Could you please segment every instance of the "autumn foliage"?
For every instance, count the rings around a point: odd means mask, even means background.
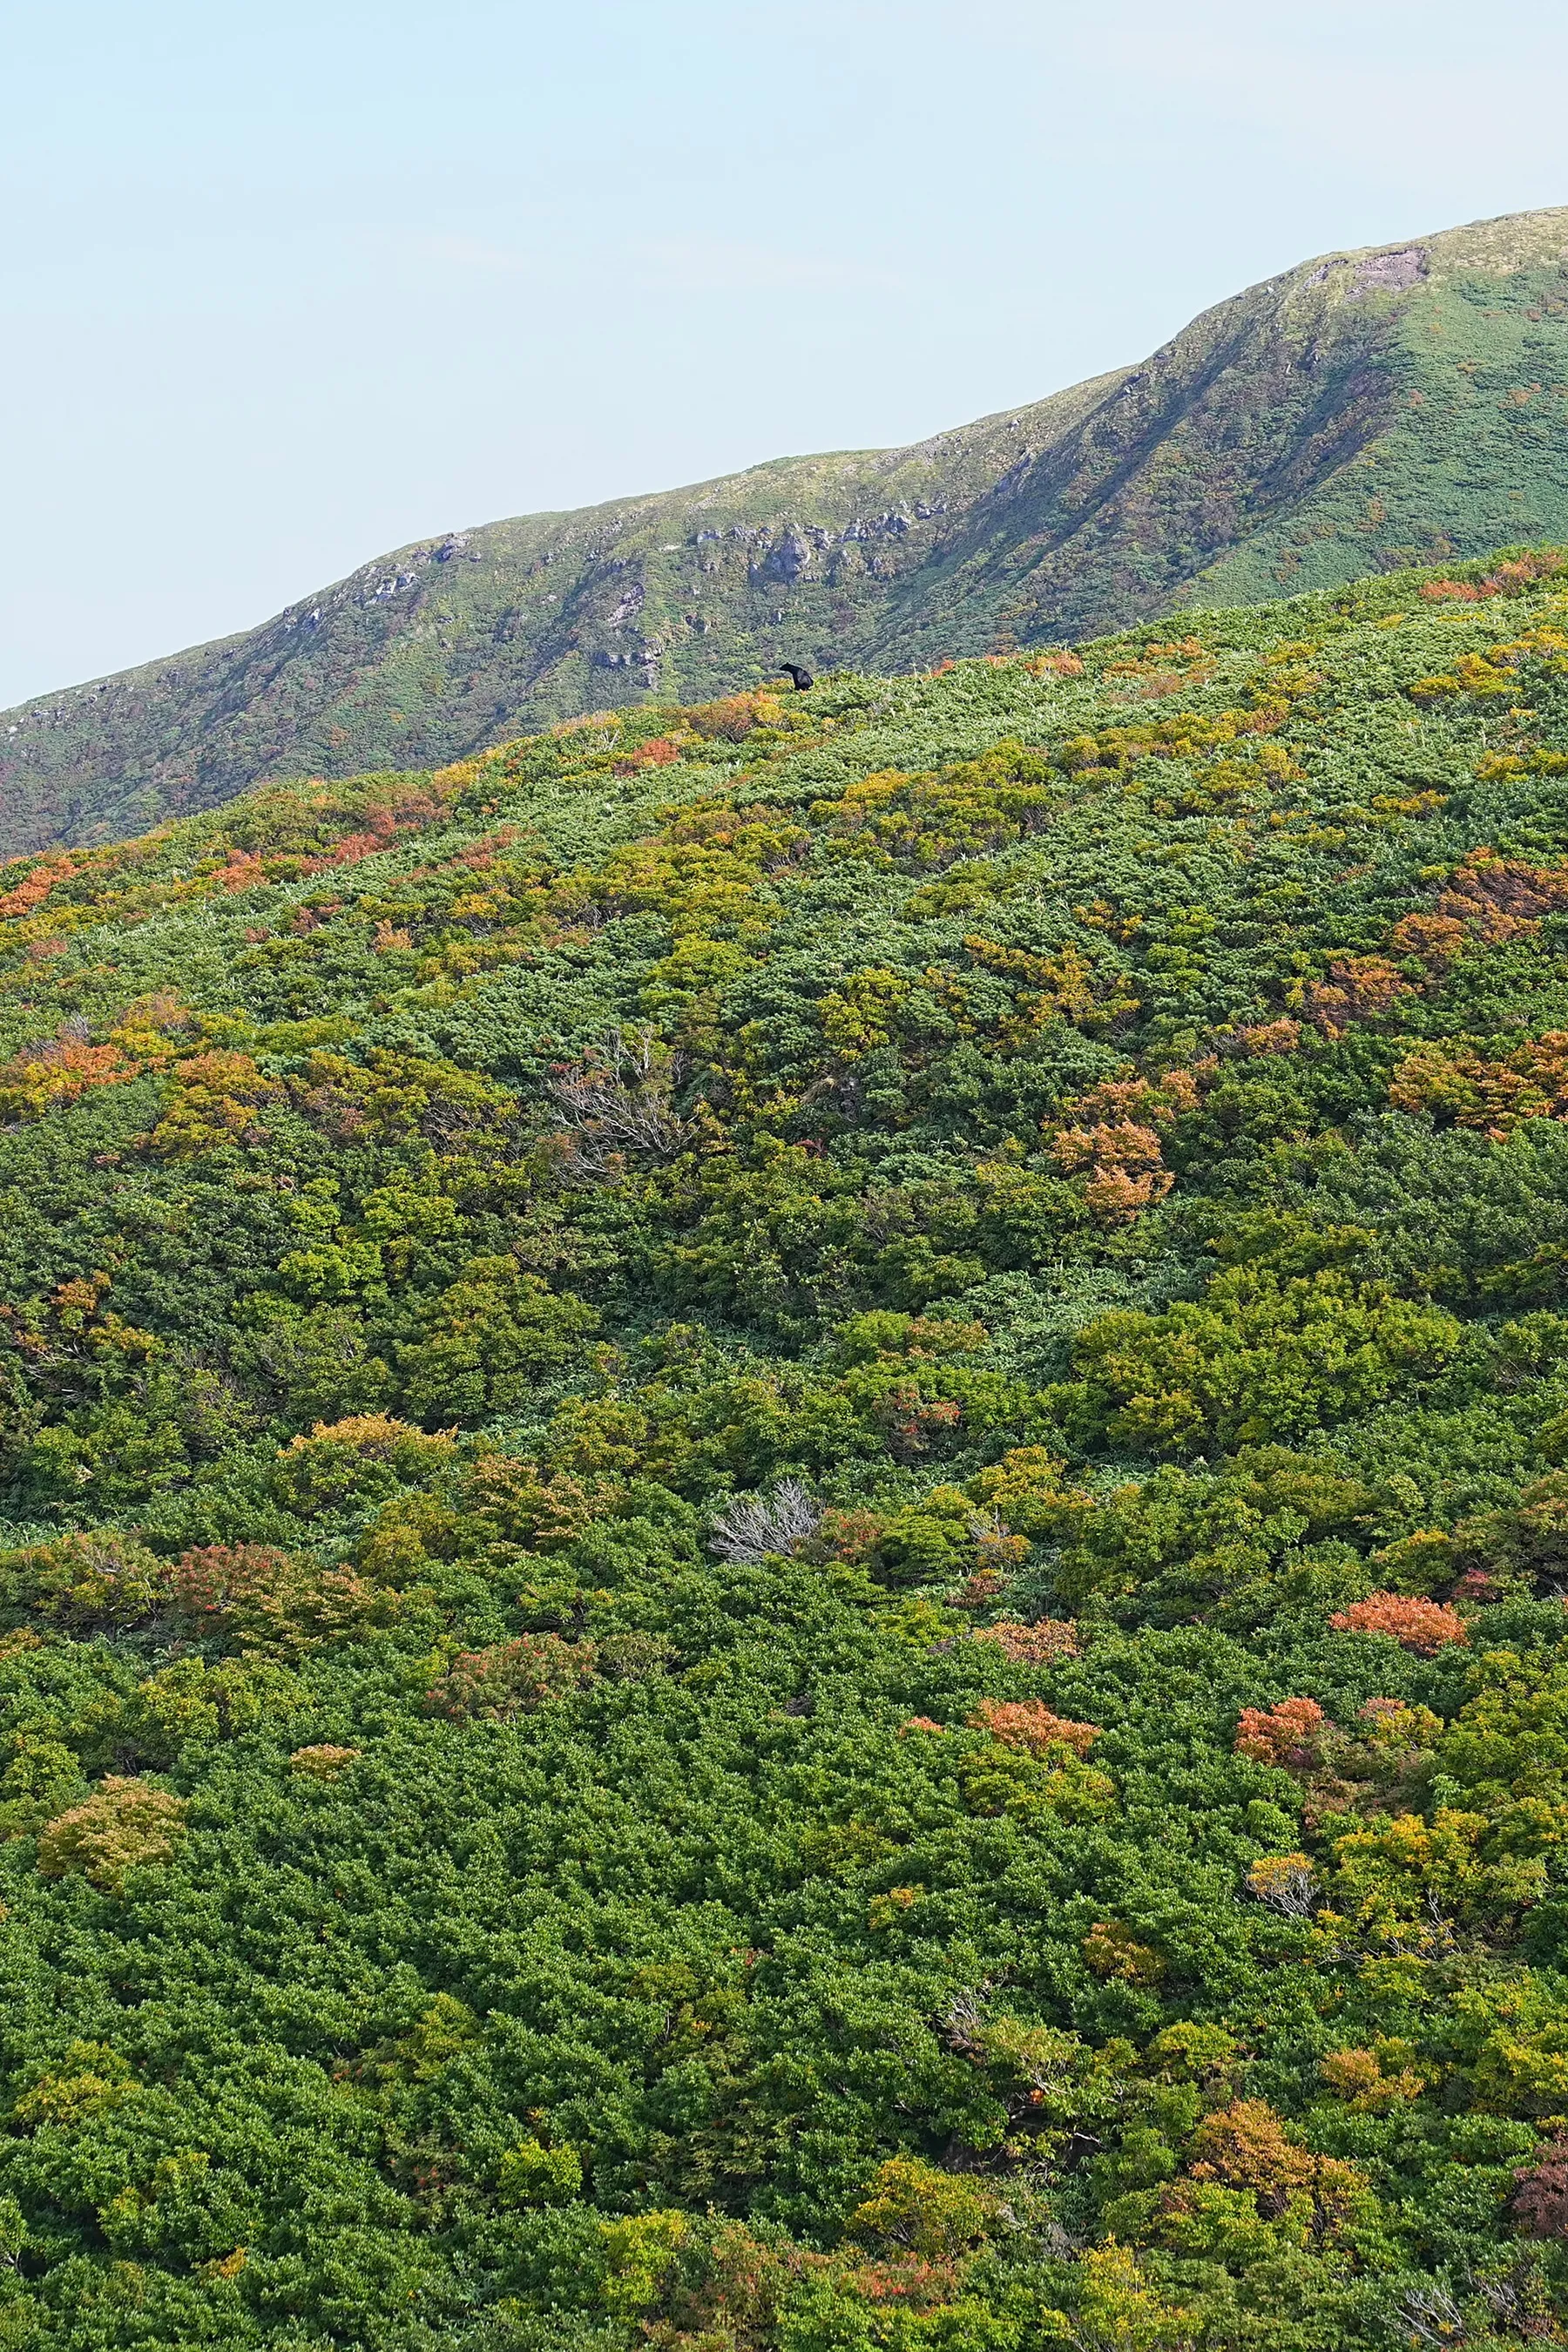
[[[1568,2299],[1563,1883],[1568,1845],[1568,562],[1464,562],[1061,651],[1026,647],[876,682],[837,669],[805,694],[632,704],[420,776],[269,786],[144,838],[17,862],[0,918],[0,1939],[9,2024],[0,2168],[0,2338],[22,2351],[545,2344],[561,2352],[1338,2352],[1554,2342]],[[824,610],[895,532],[813,548]],[[1500,347],[1559,318],[1546,277],[1491,320]]]
[[[1331,1615],[1329,1622],[1335,1629],[1385,1635],[1410,1650],[1429,1656],[1447,1645],[1464,1645],[1470,1639],[1466,1622],[1452,1606],[1425,1599],[1379,1591]]]
[[[1070,1621],[1047,1619],[1031,1624],[1005,1619],[976,1628],[976,1638],[995,1643],[1011,1659],[1019,1663],[1044,1664],[1058,1659],[1077,1656],[1080,1651],[1078,1630]]]
[[[41,1831],[38,1840],[38,1869],[51,1879],[79,1873],[102,1892],[120,1893],[129,1870],[165,1863],[172,1858],[186,1810],[185,1801],[172,1793],[139,1780],[109,1775],[87,1800],[58,1815]]]
[[[1235,1742],[1236,1753],[1292,1770],[1309,1770],[1321,1759],[1325,1713],[1314,1700],[1294,1697],[1281,1702],[1270,1710],[1243,1708],[1238,1720]]]
[[[1010,1702],[986,1700],[978,1708],[972,1721],[1004,1745],[1022,1748],[1037,1755],[1047,1754],[1052,1747],[1066,1747],[1081,1759],[1100,1735],[1100,1727],[1058,1717],[1038,1700]]]
[[[593,1676],[596,1655],[594,1643],[568,1643],[551,1633],[525,1636],[479,1651],[458,1654],[429,1690],[426,1703],[431,1711],[455,1720],[506,1721],[539,1706]]]

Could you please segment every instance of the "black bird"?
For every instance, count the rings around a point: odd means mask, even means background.
[[[780,665],[782,674],[791,678],[796,692],[805,692],[813,687],[815,680],[811,672],[798,665],[785,662]]]

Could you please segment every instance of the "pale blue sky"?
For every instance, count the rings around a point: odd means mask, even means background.
[[[696,479],[787,451],[900,442],[1140,358],[1205,305],[1315,252],[1568,200],[1568,16],[1560,0],[0,0],[0,191],[5,202],[0,426],[7,457],[0,704],[244,626],[387,548],[447,528]]]

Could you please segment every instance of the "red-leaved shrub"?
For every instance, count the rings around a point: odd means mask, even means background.
[[[454,1720],[507,1721],[573,1689],[593,1677],[598,1653],[591,1642],[568,1643],[552,1633],[528,1634],[489,1648],[458,1654],[426,1694],[426,1708]]]
[[[1066,1746],[1081,1758],[1100,1735],[1100,1727],[1058,1717],[1037,1700],[1007,1702],[983,1700],[971,1720],[973,1727],[984,1729],[1004,1745],[1023,1748],[1039,1756],[1054,1746]]]
[[[1538,2149],[1532,2165],[1515,2169],[1516,2189],[1510,2209],[1524,2231],[1537,2238],[1568,2239],[1568,2138],[1559,2138]]]
[[[1234,1743],[1234,1753],[1289,1769],[1310,1769],[1321,1761],[1323,1727],[1327,1720],[1321,1706],[1309,1697],[1285,1699],[1271,1710],[1244,1708],[1240,1714]]]
[[[1333,1614],[1329,1621],[1334,1629],[1387,1635],[1410,1651],[1429,1656],[1447,1645],[1468,1643],[1468,1636],[1465,1622],[1452,1607],[1421,1598],[1380,1591]]]

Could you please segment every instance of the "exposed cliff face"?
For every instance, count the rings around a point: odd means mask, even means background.
[[[1510,217],[1387,248],[1315,260],[1208,310],[1143,364],[903,449],[780,460],[708,484],[566,514],[524,517],[407,548],[373,562],[254,631],[22,707],[0,719],[0,851],[117,836],[226,798],[267,774],[349,772],[447,760],[531,728],[637,697],[697,699],[769,675],[784,656],[816,667],[910,667],[999,645],[1073,638],[1195,603],[1247,601],[1348,580],[1377,565],[1478,554],[1503,541],[1568,537],[1568,208]]]

